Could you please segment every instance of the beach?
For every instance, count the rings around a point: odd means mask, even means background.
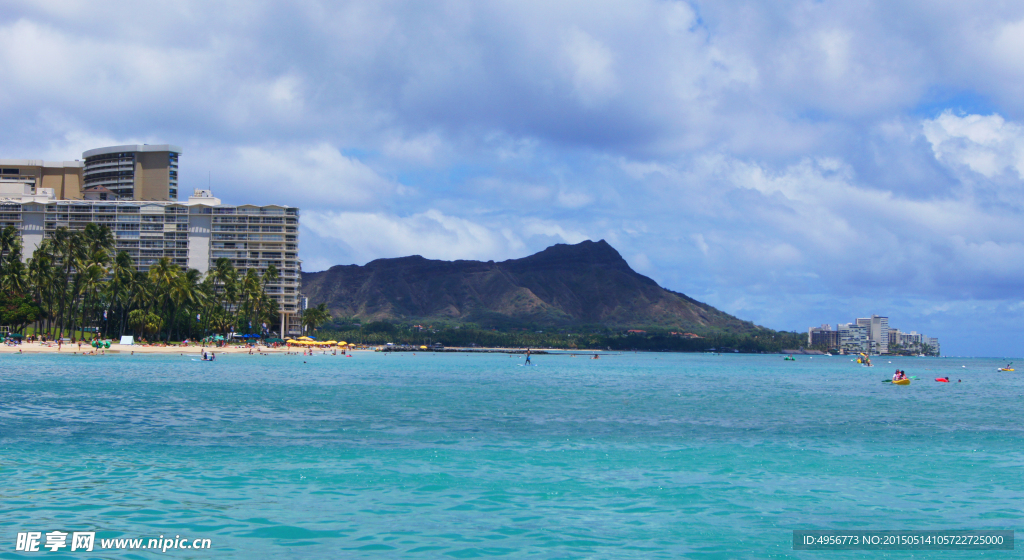
[[[172,355],[199,354],[204,350],[218,354],[249,354],[251,349],[253,353],[276,354],[302,354],[304,348],[297,346],[291,347],[283,346],[276,348],[262,345],[252,348],[237,346],[218,347],[207,345],[192,344],[186,345],[123,345],[115,343],[108,349],[98,350],[91,347],[88,342],[83,342],[80,351],[78,344],[65,343],[59,350],[56,344],[48,343],[26,342],[16,346],[0,345],[0,353],[46,354],[50,353],[59,354],[145,354],[165,354]],[[324,349],[314,348],[313,352],[322,353]],[[332,348],[325,350],[329,353],[333,351]],[[366,351],[350,349],[349,352],[358,351]]]

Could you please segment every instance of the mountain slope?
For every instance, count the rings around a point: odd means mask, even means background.
[[[633,271],[615,249],[603,241],[587,241],[574,245],[557,244],[529,257],[498,262],[428,260],[419,256],[376,260],[364,265],[340,265],[321,272],[303,273],[303,290],[312,306],[325,302],[334,316],[352,316],[367,320],[438,320],[475,322],[484,326],[511,326],[533,324],[546,326],[603,325],[613,327],[659,326],[671,328],[747,332],[757,327],[684,295],[661,288],[656,282]]]

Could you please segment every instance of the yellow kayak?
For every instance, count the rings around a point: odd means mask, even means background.
[[[892,381],[892,384],[897,385],[909,385],[911,381],[910,379],[900,379],[902,380],[898,380]]]
[[[1016,370],[1013,368],[999,368],[999,371],[1009,371],[1011,372]]]

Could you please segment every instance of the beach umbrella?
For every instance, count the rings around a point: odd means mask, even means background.
[[[304,336],[300,337],[296,340],[305,341],[310,341],[314,340],[314,339],[307,336]]]
[[[421,346],[418,348],[423,349],[428,349],[428,347],[426,346]]]
[[[348,343],[344,341],[341,341],[336,344],[339,346],[347,346],[348,344]]]
[[[331,341],[328,341],[324,344],[332,345],[337,344],[337,341],[333,340],[329,340]]]

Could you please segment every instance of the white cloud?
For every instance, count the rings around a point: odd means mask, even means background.
[[[237,148],[228,154],[229,161],[219,163],[229,165],[232,179],[241,185],[234,188],[249,196],[259,192],[261,198],[280,203],[295,204],[313,208],[324,207],[360,208],[379,204],[390,197],[405,192],[402,186],[381,176],[366,164],[355,158],[343,155],[338,149],[326,143],[307,146],[250,146]]]
[[[1006,23],[997,32],[992,43],[993,48],[992,57],[1007,69],[1019,76],[1024,75],[1024,60],[1019,54],[1024,51],[1024,18],[1017,21]]]
[[[698,233],[691,236],[693,238],[695,246],[700,250],[700,252],[706,256],[709,254],[709,246],[705,239],[703,234]]]
[[[1018,177],[1024,178],[1024,127],[1016,123],[1008,122],[998,114],[984,116],[975,114],[959,116],[945,110],[938,118],[923,121],[923,130],[938,160],[954,168],[965,167],[990,179],[1010,169],[1015,170]]]
[[[554,221],[535,218],[529,218],[522,221],[519,228],[522,232],[524,237],[543,237],[550,238],[556,242],[575,244],[591,238],[584,233],[578,230],[568,229],[561,224]]]
[[[346,246],[350,255],[359,263],[382,257],[397,257],[417,254],[427,258],[448,260],[463,259],[475,259],[490,260],[496,255],[506,254],[510,245],[516,243],[515,238],[509,239],[506,234],[465,219],[446,215],[436,210],[431,210],[403,217],[388,214],[364,212],[326,212],[313,210],[304,214],[302,223],[319,237],[341,241]]]
[[[594,107],[603,103],[617,92],[617,79],[613,68],[614,58],[610,49],[595,38],[578,28],[574,27],[566,32],[563,44],[563,52],[574,91],[585,107]]]
[[[405,138],[394,136],[384,141],[382,148],[383,153],[387,156],[401,161],[405,161],[427,165],[433,165],[439,153],[445,151],[445,144],[439,135],[435,133],[418,135],[412,138]]]
[[[577,191],[573,191],[563,188],[559,190],[557,198],[558,203],[563,207],[575,209],[581,208],[590,204],[593,202],[593,197],[589,194]]]
[[[641,252],[635,254],[630,258],[629,263],[633,269],[643,273],[644,272],[649,272],[653,270],[656,270],[649,258],[646,254]]]

